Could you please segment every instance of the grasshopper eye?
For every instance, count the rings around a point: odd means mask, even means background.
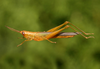
[[[26,33],[22,32],[23,35]]]

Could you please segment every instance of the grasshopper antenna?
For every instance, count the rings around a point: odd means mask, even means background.
[[[16,30],[7,26],[6,27],[11,30],[16,32],[21,33],[21,31]]]

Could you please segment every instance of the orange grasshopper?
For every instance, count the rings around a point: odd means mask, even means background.
[[[89,38],[95,38],[93,36],[86,37],[85,35],[90,35],[95,33],[86,33],[71,23],[67,21],[60,25],[49,30],[47,32],[30,32],[30,31],[25,31],[23,30],[23,31],[19,31],[9,27],[10,27],[6,26],[8,28],[11,30],[20,33],[23,35],[23,39],[25,36],[26,40],[22,42],[21,44],[17,45],[17,47],[23,44],[25,41],[31,41],[31,40],[35,40],[36,41],[48,40],[49,42],[51,42],[51,43],[56,43],[56,42],[53,42],[49,40],[51,38],[70,38],[70,37],[74,37],[75,35],[78,35],[78,34],[82,35],[83,37],[87,39]],[[70,32],[68,33],[68,32],[60,32],[63,31],[65,29],[69,28],[69,27],[72,28],[74,31],[76,31],[76,32]],[[70,25],[74,26],[76,28],[82,32],[79,32],[75,29],[71,27]],[[65,27],[61,28],[63,26],[66,25]],[[67,25],[67,24],[70,24],[70,25]],[[59,29],[60,27],[61,29]],[[83,34],[85,34],[84,36]],[[82,33],[84,33],[82,34]],[[58,30],[59,29],[59,30]]]

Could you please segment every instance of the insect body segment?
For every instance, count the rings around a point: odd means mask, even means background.
[[[23,35],[23,37],[25,37],[27,39],[17,46],[17,47],[23,44],[25,42],[27,41],[35,40],[35,41],[42,41],[42,40],[46,40],[52,43],[56,43],[56,42],[52,42],[52,41],[48,40],[52,38],[70,38],[70,37],[74,37],[76,35],[80,34],[81,36],[83,36],[84,38],[88,39],[88,38],[94,38],[93,36],[86,37],[85,35],[90,35],[95,33],[86,33],[74,25],[67,21],[62,24],[47,31],[47,32],[30,32],[30,31],[19,31],[9,27],[10,27],[6,26],[8,28],[11,30],[20,33]],[[63,31],[64,29],[70,28],[77,32],[60,32]],[[74,26],[76,29],[73,28],[70,25]],[[66,25],[65,27],[61,28],[63,26]],[[79,31],[75,30],[78,29]],[[68,26],[67,24],[69,24]],[[60,30],[59,28],[61,28]],[[80,33],[79,31],[81,31]],[[85,34],[83,35],[83,34]],[[59,30],[58,30],[59,29]]]

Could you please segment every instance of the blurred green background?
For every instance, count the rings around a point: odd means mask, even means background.
[[[100,35],[100,0],[54,0],[0,0],[0,69],[100,69]],[[75,25],[81,29],[86,32],[93,33],[94,33],[95,38],[93,39],[86,39],[80,35],[76,36],[72,38],[52,39],[51,40],[51,41],[55,41],[58,43],[54,44],[47,41],[39,41],[41,42],[35,41],[30,41],[26,42],[22,45],[19,47],[16,46],[26,39],[18,39],[18,37],[23,37],[21,34],[14,32],[5,27],[5,25],[18,30],[24,30],[36,32],[42,31],[46,31],[65,22],[66,21],[68,21]],[[69,29],[64,30],[64,32],[74,32],[72,29],[68,28]]]

